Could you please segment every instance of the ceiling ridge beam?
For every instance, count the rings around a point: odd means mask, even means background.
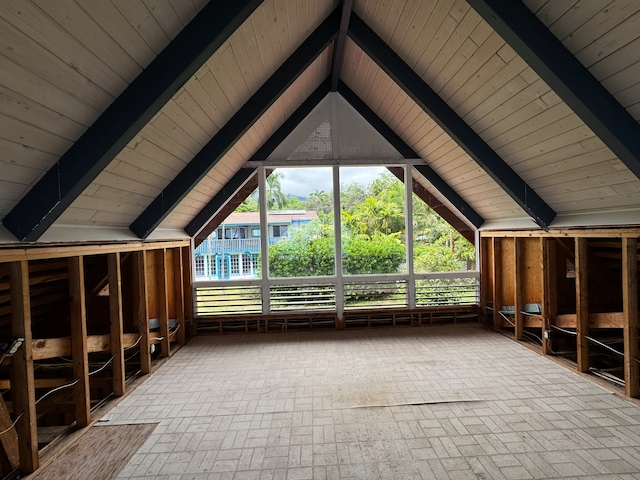
[[[193,219],[185,228],[185,232],[191,237],[201,238],[203,230],[207,229],[208,224],[226,205],[237,193],[258,169],[242,167],[232,178],[207,204]],[[292,113],[278,129],[256,152],[249,161],[264,161],[311,112],[324,97],[329,93],[330,87],[328,78]],[[210,232],[206,233],[205,237],[215,229],[214,226]],[[245,197],[240,202],[244,201]]]
[[[354,12],[351,16],[349,27],[349,35],[359,47],[411,97],[486,173],[542,228],[548,228],[556,215],[555,211],[530,187],[524,182],[498,154],[486,144],[476,132],[428,85]]]
[[[175,38],[112,103],[72,146],[59,159],[3,219],[4,226],[21,242],[35,242],[47,230],[135,136],[250,15],[261,4],[262,0],[209,2]]]
[[[361,99],[342,80],[339,85],[338,93],[388,142],[406,159],[419,158],[418,154],[401,138]],[[413,165],[419,173],[423,175],[442,196],[455,207],[462,216],[474,227],[478,228],[484,223],[484,219],[469,205],[428,165]],[[456,214],[447,207],[447,211],[460,220]],[[439,213],[446,221],[445,215],[450,216],[445,212]]]
[[[570,51],[562,43],[521,1],[507,2],[500,0],[466,0],[469,4],[551,88],[611,150],[629,169],[636,177],[640,178],[640,125],[627,111]]]
[[[349,22],[352,10],[353,0],[341,0],[341,9],[342,7],[340,26],[333,54],[331,80],[331,91],[336,92],[338,88],[338,84],[341,76],[342,69],[348,31]]]
[[[249,129],[304,71],[328,46],[338,34],[340,9],[335,9],[309,36],[217,133],[147,207],[130,226],[131,231],[142,239],[147,238],[151,233]]]

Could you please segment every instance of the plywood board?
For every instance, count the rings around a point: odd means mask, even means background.
[[[96,480],[113,480],[153,432],[157,424],[153,423],[142,424],[105,426],[93,426],[60,454],[33,476],[33,480],[58,480],[64,478],[89,479]]]

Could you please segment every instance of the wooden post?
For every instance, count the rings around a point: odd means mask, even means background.
[[[541,238],[542,260],[541,268],[543,273],[542,277],[543,299],[541,306],[542,322],[542,352],[545,356],[551,353],[551,343],[549,337],[551,325],[557,314],[557,272],[556,249],[556,241],[552,238]]]
[[[134,300],[135,316],[141,338],[139,346],[140,356],[140,369],[143,374],[150,374],[152,370],[151,366],[149,321],[148,314],[147,297],[146,274],[146,258],[145,251],[137,251],[133,257],[134,263],[133,267],[134,275],[134,283],[137,287],[134,291]]]
[[[109,305],[110,313],[111,352],[114,357],[112,366],[113,376],[113,391],[115,396],[122,396],[125,392],[125,362],[124,358],[123,329],[122,293],[121,278],[121,262],[120,253],[113,253],[108,255]]]
[[[195,334],[194,315],[195,308],[194,303],[194,298],[192,282],[192,254],[190,246],[181,248],[183,272],[184,311],[185,333],[189,338]]]
[[[155,297],[159,314],[160,336],[162,339],[160,344],[161,348],[161,355],[168,358],[171,354],[170,347],[170,333],[169,326],[168,303],[167,292],[168,294],[167,281],[167,254],[166,249],[160,249],[153,252],[157,257],[155,273],[156,277],[156,285],[158,290]]]
[[[576,238],[575,253],[576,283],[576,303],[577,337],[576,343],[577,353],[577,367],[579,372],[587,372],[589,369],[589,349],[587,337],[589,332],[589,306],[588,283],[588,240],[585,238]]]
[[[178,331],[177,334],[177,340],[180,345],[184,344],[186,339],[185,312],[185,306],[184,297],[185,299],[183,276],[183,259],[181,251],[181,248],[175,248],[171,250],[172,254],[172,260],[174,264],[173,273],[174,271],[174,277],[173,282],[175,294],[175,312]]]
[[[522,274],[522,249],[522,239],[514,236],[514,264],[513,273],[514,297],[514,321],[515,325],[514,330],[515,339],[518,341],[522,341],[524,328],[523,323],[523,316],[521,312],[523,308],[522,301],[522,287],[523,283]]]
[[[493,273],[494,277],[493,282],[493,326],[495,330],[500,330],[502,326],[502,319],[500,315],[500,309],[502,306],[501,291],[500,293],[501,283],[500,273],[501,269],[501,243],[500,238],[494,237],[492,242],[493,248]]]
[[[11,370],[12,384],[12,399],[14,415],[22,415],[16,425],[18,435],[20,462],[20,472],[25,473],[31,473],[39,467],[35,394],[32,341],[28,261],[11,262],[10,273],[11,329],[13,338],[24,338],[23,345],[12,358]]]
[[[638,315],[638,271],[637,248],[637,238],[622,238],[623,312],[624,324],[624,359],[625,393],[631,397],[640,397],[640,372],[638,340],[638,330],[639,326]]]
[[[84,277],[84,266],[83,257],[78,256],[69,258],[69,279],[72,349],[74,379],[78,381],[74,388],[74,399],[77,425],[83,427],[88,426],[91,420],[88,357]]]

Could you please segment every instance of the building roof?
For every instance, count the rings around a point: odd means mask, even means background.
[[[274,211],[267,214],[267,224],[290,224],[296,222],[307,222],[318,219],[318,214],[314,211]],[[233,212],[221,223],[225,225],[260,225],[260,212]]]
[[[0,219],[0,243],[165,238],[195,235],[254,173],[255,168],[291,136],[305,140],[327,117],[312,121],[322,102],[332,104],[333,141],[346,146],[359,122],[370,126],[404,158],[414,159],[413,179],[473,228],[555,227],[640,224],[640,3],[634,0],[612,2],[535,0],[504,2],[500,0],[435,0],[418,2],[401,0],[304,0],[144,2],[94,1],[57,2],[14,0],[1,8],[0,91]],[[360,144],[350,146],[351,158],[329,155],[328,164],[381,160]]]

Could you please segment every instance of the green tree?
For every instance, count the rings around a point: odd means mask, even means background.
[[[317,212],[318,214],[322,213],[327,214],[331,213],[333,210],[333,197],[331,193],[322,190],[316,189],[309,194],[306,202],[308,210],[312,210]]]
[[[285,176],[280,172],[273,172],[266,177],[266,201],[268,210],[280,210],[286,208],[287,204],[287,196],[282,192],[281,181]]]

